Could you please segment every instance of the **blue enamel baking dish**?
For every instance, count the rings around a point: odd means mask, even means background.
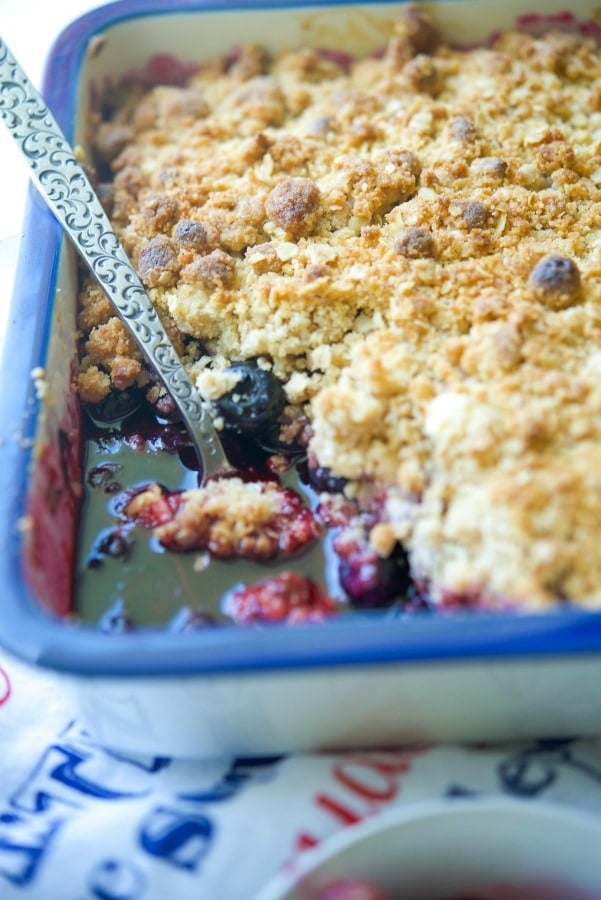
[[[406,618],[373,613],[307,626],[254,629],[223,627],[180,633],[153,627],[111,635],[73,614],[82,485],[82,416],[71,386],[76,354],[77,261],[50,212],[31,189],[1,376],[0,490],[5,511],[0,522],[1,645],[27,663],[60,673],[77,690],[90,731],[107,746],[163,754],[265,753],[324,748],[383,746],[418,741],[492,739],[598,733],[601,728],[601,614],[566,610],[540,615],[460,614]],[[321,45],[324,35],[355,34],[349,53],[376,48],[383,26],[399,13],[396,3],[219,2],[215,0],[125,0],[99,8],[74,22],[60,36],[49,55],[44,78],[44,96],[71,142],[84,142],[87,105],[96,88],[160,54],[186,61],[255,39],[274,48],[301,42]],[[461,2],[442,2],[438,16],[452,35],[469,41],[514,23],[520,4]],[[571,12],[586,20],[593,5],[583,1]],[[561,12],[561,4],[548,2],[542,12]]]

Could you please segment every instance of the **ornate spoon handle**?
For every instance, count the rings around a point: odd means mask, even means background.
[[[86,175],[44,101],[6,45],[0,37],[0,114],[30,167],[31,177],[111,302],[148,361],[179,408],[200,459],[203,479],[232,470],[210,417],[187,374],[156,312],[117,237]]]

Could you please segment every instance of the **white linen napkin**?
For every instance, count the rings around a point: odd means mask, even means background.
[[[555,802],[601,814],[601,740],[534,741],[517,745],[439,746],[377,752],[352,752],[249,759],[229,758],[204,761],[127,756],[102,749],[78,724],[77,710],[63,683],[50,672],[33,670],[0,651],[0,899],[5,900],[187,900],[250,900],[281,867],[331,834],[400,804],[463,794],[502,795]]]

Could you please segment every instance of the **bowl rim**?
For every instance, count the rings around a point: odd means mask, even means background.
[[[60,619],[43,608],[28,588],[21,572],[21,538],[19,523],[25,511],[28,472],[33,460],[33,438],[40,405],[30,376],[33,369],[44,364],[62,243],[62,231],[33,187],[29,188],[9,324],[0,374],[0,384],[10,384],[12,389],[0,391],[0,446],[3,458],[0,468],[0,495],[8,501],[0,520],[0,583],[3,587],[3,611],[0,617],[0,644],[17,657],[40,666],[72,674],[102,676],[160,676],[375,665],[474,662],[484,659],[542,659],[588,655],[597,657],[601,649],[601,612],[567,608],[538,614],[471,613],[408,618],[381,613],[360,613],[323,623],[304,626],[275,625],[257,629],[226,626],[189,634],[170,634],[159,628],[108,636],[96,628]],[[328,8],[348,5],[342,0],[179,0],[177,7],[169,0],[119,0],[95,9],[74,20],[61,32],[49,51],[44,72],[42,92],[69,140],[72,136],[78,77],[87,44],[98,32],[136,17],[222,11],[253,11],[274,8]],[[358,5],[370,6],[375,0],[361,0]],[[396,0],[383,0],[386,5],[399,5]]]
[[[568,828],[584,829],[601,838],[601,821],[590,811],[566,806],[558,802],[546,800],[537,802],[501,795],[478,795],[469,797],[450,797],[422,799],[408,804],[401,804],[370,816],[357,823],[342,828],[322,840],[316,847],[305,850],[277,872],[257,894],[253,900],[288,900],[290,892],[303,884],[304,880],[318,874],[320,868],[364,842],[388,832],[404,831],[417,824],[430,823],[446,819],[452,822],[459,820],[497,820],[501,816],[515,816],[520,823],[537,822],[544,828],[544,824],[564,825]]]

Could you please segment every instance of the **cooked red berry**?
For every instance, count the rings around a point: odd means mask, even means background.
[[[331,528],[349,525],[351,521],[357,517],[357,503],[353,500],[349,500],[341,494],[327,494],[322,496],[315,510],[315,515],[318,520],[326,526]]]
[[[320,892],[316,900],[389,900],[389,895],[374,884],[365,881],[352,878],[343,878],[332,883]]]
[[[311,510],[307,508],[295,509],[290,509],[282,519],[282,527],[280,532],[279,549],[285,554],[291,554],[316,539],[320,536],[320,530]]]
[[[155,529],[155,535],[165,548],[177,552],[196,550],[207,550],[215,557],[223,559],[242,557],[264,562],[280,554],[290,555],[317,539],[321,533],[321,527],[299,493],[272,481],[244,481],[239,477],[212,480],[201,488],[185,491],[169,492],[156,483],[135,494],[121,507],[122,515],[144,527]]]
[[[436,605],[436,609],[440,611],[451,611],[476,609],[482,604],[483,598],[479,590],[475,590],[462,592],[447,590],[443,591]]]
[[[225,602],[225,611],[238,624],[285,622],[290,624],[323,620],[337,612],[337,604],[318,585],[306,577],[294,572],[287,571],[249,586],[242,587],[232,592]]]

